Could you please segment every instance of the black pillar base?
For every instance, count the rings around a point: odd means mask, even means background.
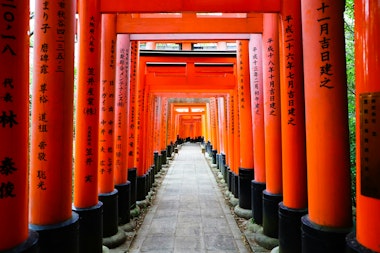
[[[263,192],[266,188],[266,184],[252,180],[251,183],[251,197],[252,215],[253,219],[256,224],[262,225],[263,221]]]
[[[2,253],[37,253],[39,252],[38,243],[39,236],[38,233],[32,230],[29,230],[29,235],[27,239],[22,243],[13,248],[4,251],[0,251]]]
[[[227,183],[228,185],[228,189],[232,194],[232,180],[233,180],[232,178],[233,174],[230,168],[228,168],[228,179]]]
[[[158,159],[158,167],[157,172],[161,171],[163,162],[163,155],[161,154],[159,154]]]
[[[369,249],[360,244],[356,239],[356,233],[354,232],[350,233],[349,233],[346,238],[346,253],[376,253],[376,252]]]
[[[145,200],[146,195],[145,190],[146,175],[142,175],[144,176],[137,176],[137,185],[136,200],[139,201]]]
[[[150,190],[151,186],[151,170],[148,170],[147,174],[146,172],[145,183],[145,187],[144,192],[145,194],[143,195],[147,196]]]
[[[131,184],[130,187],[130,209],[134,209],[136,205],[136,200],[137,182],[137,169],[135,168],[129,168],[128,171],[128,182],[129,180]]]
[[[223,167],[224,169],[222,173],[223,175],[224,180],[228,185],[228,179],[229,175],[228,173],[229,169],[228,165],[224,165]]]
[[[219,159],[219,169],[224,177],[226,172],[226,166],[225,168],[226,162],[226,155],[223,153],[221,153]]]
[[[220,169],[220,159],[221,155],[220,154],[216,154],[215,157],[215,161],[216,167],[219,171]]]
[[[215,150],[212,150],[212,163],[215,164],[217,163],[217,156],[216,158],[217,154],[217,150],[213,149]]]
[[[307,209],[293,209],[286,207],[282,201],[279,205],[279,245],[281,253],[302,253],[301,225],[301,217],[307,214]]]
[[[208,144],[208,149],[207,150],[210,157],[212,157],[212,153],[213,147],[211,143],[209,141]]]
[[[103,203],[103,237],[109,237],[115,235],[118,231],[118,192],[115,188],[112,192],[108,193],[102,193],[98,195],[98,199]]]
[[[154,174],[156,174],[159,170],[159,161],[160,163],[159,159],[160,160],[158,151],[154,151],[154,159],[153,157],[154,165]]]
[[[243,168],[239,168],[239,177],[238,181],[239,189],[239,205],[241,208],[250,210],[251,208],[251,181],[253,180],[254,176],[254,170],[252,169]]]
[[[235,175],[234,171],[231,171],[231,192],[234,196],[235,198]]]
[[[345,252],[346,246],[346,241],[345,239],[348,233],[351,232],[351,228],[334,228],[321,226],[314,223],[309,219],[308,215],[306,215],[301,218],[302,226],[302,252],[313,253],[321,253],[319,252],[328,253]]]
[[[167,145],[167,150],[166,148],[167,154],[166,152],[167,157],[171,157],[172,155],[172,151],[173,153],[172,149],[173,151],[172,145]]]
[[[264,190],[263,193],[263,233],[267,236],[274,238],[278,238],[279,223],[278,212],[278,206],[279,204],[282,200],[282,195],[280,194],[272,194]]]
[[[233,193],[235,198],[239,198],[239,176],[237,174],[233,173]]]
[[[39,240],[38,242],[39,246],[39,253],[49,253],[53,252],[58,253],[68,253],[66,252],[75,253],[79,253],[79,215],[73,212],[71,218],[61,223],[49,225],[39,225],[29,224],[29,228],[39,233]]]
[[[167,163],[167,150],[163,150],[161,151],[162,159],[162,165],[168,164]]]
[[[79,208],[73,207],[73,211],[79,215],[79,252],[87,252],[102,253],[103,249],[102,250],[103,230],[103,203],[98,201],[98,204],[92,207],[88,208]]]
[[[150,184],[149,187],[148,192],[150,191],[152,187],[154,182],[155,182],[155,174],[154,167],[151,167],[149,170],[150,182],[149,180]]]
[[[115,187],[118,191],[118,224],[121,225],[126,224],[130,222],[130,191],[131,185],[130,181],[127,181],[127,182],[123,184],[115,185]]]
[[[150,168],[148,172],[149,174],[149,186],[147,190],[147,194],[148,194],[152,187],[154,182],[155,182],[155,166],[154,166]]]

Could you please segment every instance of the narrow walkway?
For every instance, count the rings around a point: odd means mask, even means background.
[[[167,253],[216,252],[220,253],[227,252],[250,252],[244,244],[243,237],[217,185],[214,177],[198,144],[188,144],[183,145],[170,167],[158,192],[153,205],[149,210],[128,252],[163,252]]]

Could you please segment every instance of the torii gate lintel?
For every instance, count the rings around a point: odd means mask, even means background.
[[[132,13],[177,12],[223,12],[227,13],[236,12],[280,12],[281,0],[237,0],[233,1],[229,0],[210,0],[206,1],[202,0],[185,1],[181,0],[153,0],[148,2],[146,1],[133,1],[111,0],[101,0],[101,13],[108,13],[116,12],[121,13]]]

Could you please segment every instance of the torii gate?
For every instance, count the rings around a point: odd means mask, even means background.
[[[50,238],[63,239],[53,246],[63,251],[77,252],[78,237],[76,236],[78,216],[71,212],[71,189],[72,123],[73,77],[74,3],[63,2],[55,6],[43,0],[36,3],[36,29],[32,113],[30,215],[28,219],[27,175],[28,139],[27,133],[28,111],[28,64],[28,2],[5,1],[1,6],[3,22],[1,29],[1,71],[0,75],[2,96],[2,127],[1,136],[5,143],[14,143],[1,148],[0,201],[0,217],[0,251],[36,252],[37,237],[33,230],[39,231],[41,249],[49,252]],[[299,40],[300,33],[294,34],[292,29],[300,23],[299,0],[282,6],[280,1],[200,1],[187,2],[177,1],[154,1],[147,4],[104,0],[95,2],[79,1],[80,31],[80,59],[79,82],[87,85],[80,93],[77,129],[76,136],[79,140],[76,153],[76,166],[88,165],[88,169],[77,170],[76,177],[84,182],[74,185],[80,201],[75,203],[76,211],[88,211],[98,217],[101,209],[98,199],[97,168],[89,165],[97,162],[99,120],[95,117],[100,90],[100,30],[107,31],[100,28],[100,13],[123,12],[127,13],[182,12],[281,12],[281,57],[277,63],[272,60],[276,55],[273,15],[264,14],[263,28],[239,18],[227,21],[217,20],[218,28],[214,28],[191,13],[181,21],[187,34],[171,36],[162,33],[181,33],[177,26],[172,26],[156,35],[155,19],[138,21],[129,30],[131,40],[164,39],[233,39],[246,40],[251,38],[250,33],[263,33],[263,43],[264,81],[267,86],[253,85],[255,101],[261,101],[255,109],[274,113],[273,108],[279,105],[279,90],[271,74],[277,74],[279,65],[286,75],[281,75],[289,90],[285,94],[281,89],[281,107],[288,106],[286,114],[281,109],[282,132],[280,145],[278,119],[266,130],[264,147],[266,168],[255,168],[255,181],[261,177],[259,186],[266,182],[264,202],[263,221],[265,233],[275,236],[274,224],[268,224],[276,214],[278,199],[283,197],[280,213],[284,216],[303,216],[305,207],[305,191],[294,192],[299,182],[304,182],[305,165],[294,166],[300,157],[285,152],[298,148],[296,153],[304,150],[300,130],[292,131],[284,127],[293,122],[292,113],[302,111],[293,96],[302,92],[294,92],[293,74],[300,58],[293,60],[292,55],[297,54],[290,41]],[[302,5],[305,100],[308,185],[308,215],[302,218],[303,239],[302,252],[315,252],[322,248],[327,253],[345,248],[344,238],[351,226],[351,203],[349,199],[348,150],[347,135],[344,67],[340,67],[344,61],[343,24],[342,13],[344,9],[344,1],[312,0]],[[378,143],[377,110],[378,88],[376,75],[379,71],[378,56],[379,33],[378,28],[380,9],[375,0],[356,1],[357,39],[357,98],[357,140],[358,154],[357,231],[348,242],[352,252],[380,251],[378,237],[380,225],[380,218],[368,215],[380,211],[379,190],[375,180],[379,174],[376,150]],[[268,170],[269,155],[278,157],[279,145],[282,149],[282,168],[276,163]],[[286,239],[286,233],[280,219],[279,239]],[[191,30],[190,23],[195,21],[202,22],[202,28]],[[132,52],[129,56],[138,59],[136,43],[132,43]],[[132,22],[133,14],[121,14],[120,19]],[[118,22],[113,34],[120,33],[125,26]],[[265,134],[255,130],[254,141]],[[253,18],[260,22],[260,14],[247,14]],[[290,239],[280,246],[285,253]],[[242,81],[248,72],[236,73]],[[131,83],[137,82],[138,76],[131,76]],[[105,192],[113,202],[115,194]],[[136,71],[135,60],[129,68]],[[242,49],[242,55],[247,57],[247,49]],[[95,229],[96,234],[102,236],[101,229]],[[111,81],[105,73],[102,80]],[[253,153],[256,160],[264,158]],[[150,25],[154,30],[143,30]],[[252,66],[256,66],[255,60],[250,60]],[[282,183],[279,174],[283,172]],[[274,142],[268,142],[273,136]]]

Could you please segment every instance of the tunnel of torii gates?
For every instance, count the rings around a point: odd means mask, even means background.
[[[181,140],[201,141],[224,176],[232,193],[238,198],[240,208],[251,210],[255,222],[263,226],[265,235],[280,239],[280,252],[380,252],[380,157],[377,152],[380,145],[380,88],[377,75],[380,71],[380,6],[377,0],[355,0],[356,96],[356,155],[357,195],[356,218],[353,222],[350,186],[349,151],[343,19],[344,0],[281,1],[277,0],[213,0],[175,1],[171,0],[131,1],[103,0],[56,1],[36,0],[33,49],[29,48],[29,1],[1,0],[0,51],[1,108],[0,189],[0,252],[102,252],[102,239],[115,235],[119,224],[126,224],[137,201],[144,199],[155,176]],[[189,50],[192,42],[218,42],[220,51],[198,52]],[[154,50],[154,42],[182,42],[182,51],[168,52]],[[78,39],[78,86],[74,94],[74,42]],[[33,79],[29,97],[29,50],[33,50]],[[236,51],[225,51],[226,42],[236,42]],[[146,42],[152,50],[139,50],[139,42]]]

